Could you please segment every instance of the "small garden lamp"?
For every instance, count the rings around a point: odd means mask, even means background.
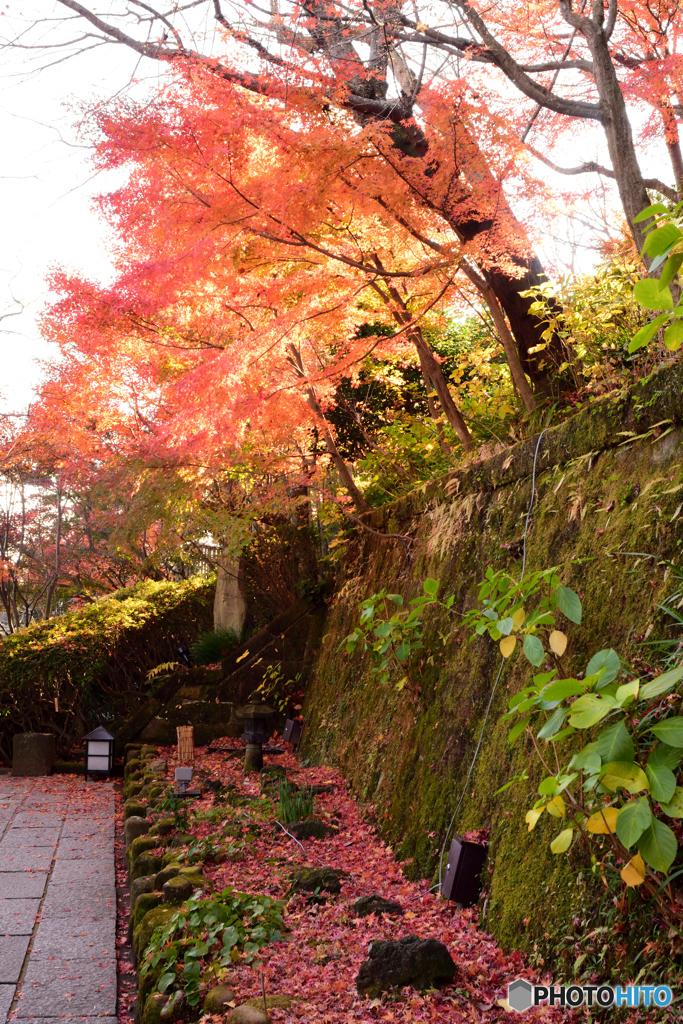
[[[238,718],[243,719],[244,729],[242,736],[246,744],[246,748],[244,768],[245,772],[260,771],[263,766],[263,753],[262,746],[272,733],[276,714],[276,710],[264,702],[259,691],[254,691],[249,698],[249,703],[236,712]]]
[[[86,744],[85,779],[89,775],[96,776],[111,775],[113,769],[114,747],[114,738],[103,726],[99,726],[82,738]]]

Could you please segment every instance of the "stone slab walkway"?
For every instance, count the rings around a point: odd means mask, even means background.
[[[116,1024],[116,901],[114,847],[114,790],[110,784],[73,776],[27,779],[0,776],[0,1024],[11,1018],[21,1022],[28,1018],[40,1024],[54,1024],[67,1018],[69,1024],[94,1024],[94,1018],[107,1018],[103,1024]]]

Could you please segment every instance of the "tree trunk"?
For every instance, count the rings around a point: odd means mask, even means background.
[[[227,553],[218,560],[216,591],[213,612],[214,629],[226,629],[234,631],[240,637],[245,624],[247,612],[247,605],[244,586],[244,570],[243,557],[239,556],[235,559],[228,558]]]

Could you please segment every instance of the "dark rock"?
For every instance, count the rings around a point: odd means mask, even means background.
[[[132,775],[136,773],[144,767],[143,761],[139,757],[139,750],[137,755],[126,762],[124,769],[124,777],[126,780]]]
[[[380,915],[385,914],[403,914],[403,908],[396,902],[375,894],[357,898],[352,906],[357,917],[362,917],[372,914]]]
[[[232,1011],[227,1018],[227,1024],[270,1024],[270,1018],[264,1013],[262,1009],[257,1009],[247,1004],[243,1004]]]
[[[130,870],[137,857],[142,853],[155,848],[158,844],[159,840],[155,837],[145,835],[135,838],[126,850],[126,856],[129,869]]]
[[[123,791],[124,801],[140,795],[142,788],[142,783],[133,779],[125,783]]]
[[[158,757],[159,751],[157,747],[152,745],[143,745],[140,751],[140,757],[150,756],[154,757]]]
[[[314,818],[309,818],[299,822],[292,823],[286,826],[288,832],[295,838],[299,840],[314,839],[323,839],[331,835],[336,834],[337,830],[327,825],[321,820]]]
[[[125,822],[124,831],[126,849],[130,846],[134,840],[149,833],[150,829],[150,822],[144,817],[137,816],[133,815],[128,817]]]
[[[150,770],[156,772],[160,777],[165,777],[167,766],[167,760],[162,758],[158,758],[150,761],[148,766]]]
[[[150,852],[142,852],[134,861],[130,873],[131,881],[143,876],[154,875],[162,868],[162,861],[160,857],[154,855]]]
[[[145,950],[151,939],[152,935],[156,928],[162,927],[167,924],[171,917],[177,912],[175,907],[170,906],[160,905],[155,909],[146,914],[139,925],[135,928],[134,935],[134,942],[136,959],[139,963]]]
[[[153,892],[145,892],[140,894],[137,899],[133,916],[133,932],[142,921],[146,914],[158,907],[162,902],[162,897],[161,893],[152,891]]]
[[[15,777],[33,777],[49,775],[56,760],[56,748],[54,734],[29,732],[13,735],[13,751],[12,772]]]
[[[194,838],[189,834],[179,833],[171,839],[170,845],[175,848],[187,846],[191,844]]]
[[[176,904],[183,903],[193,895],[194,887],[190,879],[181,875],[178,875],[165,882],[162,889],[164,902],[168,904]]]
[[[333,784],[315,784],[310,787],[310,791],[312,795],[321,795],[333,793],[336,789],[336,786]]]
[[[314,894],[318,891],[338,895],[341,891],[341,879],[346,876],[346,872],[329,867],[318,868],[304,867],[295,871],[291,876],[291,892],[297,892],[309,894]]]
[[[287,776],[286,770],[283,766],[277,765],[271,765],[264,767],[261,771],[262,782],[265,779],[285,779]]]
[[[162,1024],[163,1019],[161,1016],[161,1012],[168,1000],[168,994],[164,994],[159,992],[154,992],[147,997],[141,1017],[141,1024]]]
[[[135,904],[139,896],[145,893],[153,892],[155,888],[155,879],[151,876],[141,876],[133,881],[130,887],[130,901],[131,915],[134,909]]]
[[[146,805],[135,799],[127,799],[124,805],[124,820],[126,820],[130,817],[134,816],[144,818],[146,815],[147,809]]]
[[[357,992],[372,999],[395,987],[411,986],[418,989],[424,989],[451,982],[455,973],[455,965],[446,946],[434,938],[424,940],[414,936],[406,936],[397,941],[390,940],[373,942],[369,948],[369,959],[361,964],[356,980]]]
[[[222,1015],[228,1012],[232,1008],[228,1004],[236,1002],[236,996],[234,990],[228,986],[219,984],[209,990],[204,1000],[203,1007],[204,1014],[211,1014]]]
[[[159,871],[154,878],[154,888],[161,891],[166,882],[180,874],[181,867],[181,863],[171,863]]]
[[[175,823],[173,818],[160,819],[156,824],[155,829],[157,835],[166,836],[172,833],[175,827]]]

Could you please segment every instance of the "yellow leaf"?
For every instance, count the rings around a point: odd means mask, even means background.
[[[538,809],[532,809],[528,811],[525,817],[525,821],[528,825],[528,830],[529,832],[533,830],[543,812],[544,808],[540,808]]]
[[[503,657],[506,658],[510,657],[516,646],[517,638],[514,636],[507,636],[502,639],[499,645],[500,651]]]
[[[559,657],[563,655],[567,646],[567,636],[561,631],[557,630],[553,630],[550,635],[549,640],[551,651]]]
[[[618,814],[618,809],[614,807],[608,807],[591,815],[585,825],[587,831],[593,834],[609,834],[616,832],[616,821]]]
[[[513,613],[512,617],[514,626],[518,628],[522,626],[526,618],[526,614],[524,608],[520,607]]]
[[[562,797],[558,794],[546,805],[546,809],[551,816],[564,818],[566,814],[566,810],[565,803]]]
[[[636,887],[644,882],[646,875],[646,871],[643,859],[640,854],[636,854],[622,870],[620,873],[623,881],[630,887]]]
[[[571,844],[573,836],[573,829],[569,828],[564,830],[556,836],[550,845],[551,852],[554,854],[564,853],[568,850]]]

